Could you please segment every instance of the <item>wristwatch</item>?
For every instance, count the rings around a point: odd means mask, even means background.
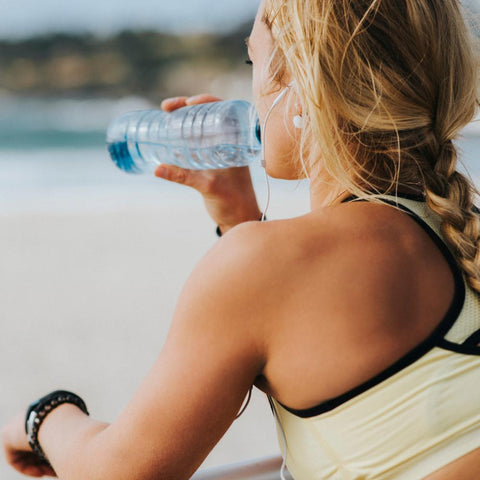
[[[89,415],[85,402],[77,395],[71,392],[62,390],[57,390],[33,402],[28,408],[25,421],[25,429],[27,436],[28,442],[34,453],[41,459],[48,463],[46,456],[41,447],[38,441],[38,434],[40,427],[45,419],[54,409],[63,404],[67,403],[75,405],[87,415]]]

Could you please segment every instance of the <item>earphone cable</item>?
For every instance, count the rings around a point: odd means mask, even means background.
[[[261,221],[265,221],[266,219],[266,214],[268,210],[270,205],[271,195],[271,191],[269,179],[269,178],[267,173],[265,169],[265,175],[267,191],[267,196],[266,205],[261,218]]]
[[[274,108],[281,100],[285,96],[289,89],[293,86],[293,82],[287,86],[275,100],[272,104],[265,117],[263,124],[262,134],[261,151],[261,165],[265,170],[265,174],[267,190],[267,196],[266,205],[262,215],[261,221],[265,221],[267,211],[270,205],[271,195],[271,191],[269,179],[266,169],[265,150],[265,143],[267,122]]]

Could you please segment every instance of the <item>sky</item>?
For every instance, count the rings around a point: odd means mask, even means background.
[[[0,0],[0,39],[11,38],[23,38],[50,31],[75,32],[92,32],[100,36],[107,36],[123,29],[149,28],[180,33],[207,31],[226,31],[242,22],[252,19],[261,0]],[[480,5],[480,0],[462,0],[467,4]]]
[[[181,33],[196,31],[225,31],[243,22],[254,18],[260,0],[0,0],[0,38],[24,38],[49,31],[78,32],[89,31],[101,36],[107,36],[121,29],[150,28]]]

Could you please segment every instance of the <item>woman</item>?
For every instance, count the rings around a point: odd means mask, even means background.
[[[124,412],[111,426],[91,419],[76,396],[59,406],[44,400],[52,409],[33,407],[30,429],[32,444],[41,449],[61,479],[184,479],[189,478],[233,421],[252,384],[268,394],[286,445],[281,447],[294,479],[477,479],[480,475],[480,287],[479,220],[472,202],[474,186],[456,170],[456,151],[452,140],[475,115],[477,104],[477,63],[458,0],[267,0],[261,5],[248,43],[253,67],[253,89],[263,129],[266,170],[273,178],[296,179],[309,176],[311,192],[311,213],[288,220],[257,222],[260,215],[246,169],[204,174],[160,166],[157,175],[200,189],[222,234],[231,229],[195,268],[179,299],[169,336],[159,358]],[[2,429],[7,460],[17,469],[32,476],[55,473],[31,451],[24,432],[24,413]],[[167,100],[163,108],[171,110],[185,104],[185,98]],[[209,101],[211,97],[199,97],[186,103]],[[37,412],[42,426],[34,430]]]

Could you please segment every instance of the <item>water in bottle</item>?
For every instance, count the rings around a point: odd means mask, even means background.
[[[152,172],[160,163],[167,163],[190,169],[213,169],[247,165],[261,156],[260,130],[258,116],[254,106],[248,102],[240,100],[208,103],[180,108],[170,113],[159,110],[152,110],[132,112],[122,115],[111,123],[107,132],[107,143],[110,156],[119,168],[130,173]]]

